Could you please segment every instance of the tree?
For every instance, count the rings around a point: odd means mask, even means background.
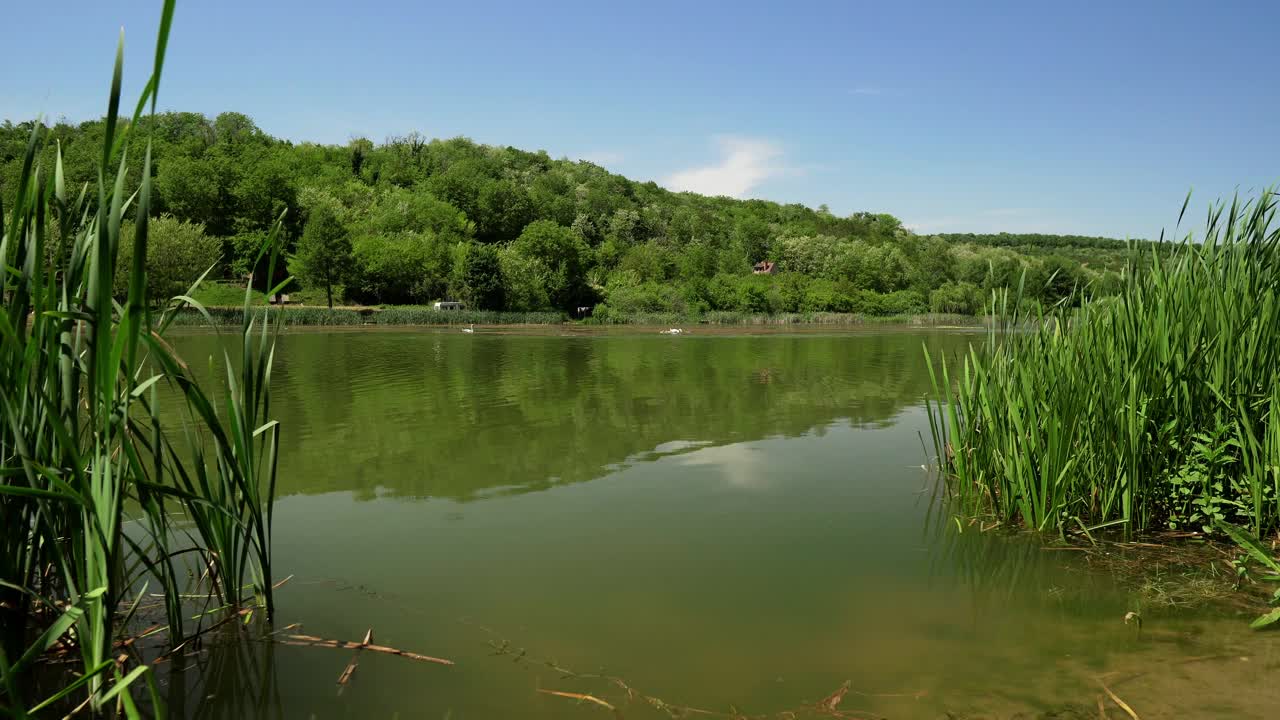
[[[352,245],[349,233],[341,215],[341,208],[331,196],[321,195],[313,200],[302,235],[290,264],[292,273],[306,283],[325,286],[329,308],[333,308],[333,285],[342,283],[351,267],[352,259]]]
[[[317,286],[341,285],[351,299],[374,302],[416,302],[452,294],[495,307],[572,310],[604,297],[612,309],[718,307],[765,312],[783,307],[888,312],[929,304],[932,292],[950,282],[974,284],[984,292],[1024,286],[1024,297],[1038,302],[1079,301],[1081,293],[1115,292],[1131,257],[1122,241],[1087,237],[1022,234],[921,236],[891,215],[859,211],[840,218],[828,208],[672,192],[653,182],[635,182],[593,164],[455,138],[435,141],[417,132],[376,143],[358,136],[343,144],[297,143],[270,137],[243,114],[162,113],[142,121],[155,130],[155,211],[201,226],[226,249],[225,274],[240,280],[249,272],[266,230],[287,207],[282,236],[300,242],[297,268],[316,251],[323,224],[346,226],[352,249],[349,261],[309,279]],[[95,181],[106,129],[104,119],[73,124],[60,122],[40,131],[49,141],[36,161],[53,168],[56,148],[62,151],[65,186],[72,191]],[[0,198],[12,198],[34,124],[0,122]],[[755,279],[750,270],[757,261],[776,262],[780,276]],[[972,305],[950,285],[937,302],[948,307]],[[131,192],[139,187],[141,163],[132,163],[123,183]],[[497,253],[483,252],[468,265],[468,251],[476,243],[496,245]],[[260,266],[253,282],[264,289],[273,285]],[[333,204],[333,213],[315,208],[320,195]],[[308,215],[315,215],[309,237],[303,237]],[[489,294],[494,277],[503,293]]]
[[[486,310],[502,310],[505,303],[505,292],[499,254],[496,248],[491,245],[473,244],[468,247],[464,263],[463,277],[464,291],[471,305],[477,309]]]
[[[356,300],[377,303],[409,304],[440,296],[447,283],[450,261],[449,247],[433,234],[402,231],[398,233],[361,235],[352,242],[352,271],[348,278],[348,295],[353,288]]]
[[[349,143],[351,171],[354,177],[360,178],[366,161],[373,151],[374,147],[373,142],[365,138],[361,137],[359,138],[352,138]]]
[[[176,157],[159,160],[156,184],[163,207],[180,219],[201,224],[211,229],[214,235],[224,228],[229,230],[231,225],[228,210],[223,200],[230,192],[228,180],[221,164],[211,159]]]
[[[586,301],[589,291],[585,279],[586,266],[590,258],[590,250],[583,239],[570,229],[550,221],[542,220],[530,224],[511,246],[512,251],[527,262],[530,268],[541,268],[534,273],[549,304],[564,311],[572,311],[577,305]]]
[[[171,216],[166,215],[150,220],[148,227],[147,252],[146,262],[148,295],[152,301],[163,301],[186,292],[194,281],[217,263],[221,253],[221,241],[217,238],[206,235],[203,225],[181,221]],[[132,223],[122,224],[120,246],[117,258],[117,271],[113,291],[119,298],[127,294],[133,253],[134,227]]]
[[[984,300],[982,291],[974,284],[970,282],[963,282],[947,281],[930,293],[930,306],[932,311],[938,313],[969,314],[978,314],[983,310]]]
[[[476,201],[476,232],[478,239],[484,242],[508,241],[516,237],[532,218],[532,205],[525,190],[514,182],[506,180],[485,182],[480,188]]]

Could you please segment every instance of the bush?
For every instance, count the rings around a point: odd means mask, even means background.
[[[984,297],[980,288],[972,282],[963,282],[949,281],[931,293],[929,302],[931,310],[936,313],[948,313],[973,315],[980,314],[984,307]]]
[[[366,235],[356,238],[353,244],[353,257],[354,265],[347,292],[356,300],[375,303],[416,303],[444,294],[449,264],[449,250],[431,233],[403,231],[394,233]]]
[[[221,240],[205,234],[203,225],[181,221],[166,215],[149,221],[146,264],[148,297],[153,301],[164,300],[187,292],[196,279],[217,264],[221,253]],[[117,298],[124,298],[128,289],[133,244],[134,230],[132,222],[123,222],[113,292]]]

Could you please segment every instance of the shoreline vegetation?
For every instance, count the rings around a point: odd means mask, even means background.
[[[1234,564],[1238,582],[1280,583],[1280,571],[1271,542],[1280,530],[1280,226],[1275,225],[1276,197],[1268,190],[1253,198],[1213,206],[1200,236],[1188,232],[1175,257],[1152,258],[1146,272],[1127,272],[1124,290],[1113,298],[1029,314],[1006,293],[992,311],[1001,320],[965,358],[940,358],[929,410],[934,450],[945,488],[959,516],[986,518],[992,527],[1026,528],[1043,534],[1094,539],[1095,533],[1119,532],[1128,540],[1164,530],[1233,541],[1247,556]],[[1259,628],[1280,621],[1280,609],[1273,609],[1253,623]],[[1027,332],[1002,332],[1009,325],[1030,327]]]
[[[1046,307],[1119,292],[1131,247],[1152,248],[1144,257],[1162,256],[1169,248],[1144,240],[1033,234],[919,234],[890,214],[861,211],[839,216],[828,208],[672,192],[652,182],[637,182],[594,164],[458,138],[432,140],[414,132],[377,144],[359,137],[344,145],[296,143],[270,136],[243,113],[166,112],[135,120],[154,140],[153,162],[146,175],[154,186],[148,230],[148,297],[156,304],[187,291],[196,277],[208,277],[197,300],[206,305],[240,305],[237,288],[252,273],[259,293],[291,276],[287,293],[308,305],[423,306],[436,301],[461,301],[474,311],[579,314],[584,307],[601,320],[641,315],[699,317],[709,313],[910,315],[924,313],[981,314],[992,292],[1021,287],[1019,297],[1029,306]],[[0,122],[0,196],[13,195],[28,137],[35,131],[47,139],[36,159],[50,168],[60,147],[66,184],[94,183],[103,120],[78,123]],[[282,212],[282,254],[289,261],[269,279],[255,253]],[[119,180],[129,193],[141,186],[142,168],[129,166]],[[125,261],[116,273],[114,293],[123,298],[130,269]],[[126,258],[134,232],[131,219],[123,219],[121,257]],[[122,118],[117,134],[134,122]]]
[[[347,327],[370,326],[397,327],[445,327],[474,325],[482,327],[540,326],[566,326],[584,329],[631,326],[636,327],[744,326],[767,327],[809,326],[816,327],[855,327],[886,326],[979,328],[989,321],[980,316],[940,313],[901,314],[884,316],[826,312],[759,314],[714,311],[692,316],[664,313],[613,314],[606,320],[591,318],[573,320],[561,313],[549,312],[460,311],[439,311],[427,306],[388,307],[354,306],[329,308],[322,306],[279,306],[268,309],[268,317],[286,327]],[[187,307],[175,313],[172,325],[183,327],[221,327],[238,325],[243,309],[226,306],[206,306],[201,308]]]
[[[152,142],[138,118],[154,107],[175,3],[168,1],[161,14],[154,65],[131,122],[119,115],[123,62],[123,34],[116,52],[106,129],[98,145],[96,182],[67,186],[62,152],[37,125],[31,129],[15,185],[6,189],[5,226],[0,252],[6,271],[0,281],[0,553],[0,714],[18,718],[60,716],[125,717],[166,716],[154,667],[216,628],[273,615],[272,522],[280,428],[269,416],[275,331],[246,299],[239,311],[240,358],[222,355],[223,387],[206,390],[165,339],[174,308],[156,312],[148,296]],[[255,260],[269,271],[278,260],[278,225],[264,235]],[[131,169],[140,167],[142,182],[136,193],[123,185]],[[131,214],[127,238],[121,229]]]

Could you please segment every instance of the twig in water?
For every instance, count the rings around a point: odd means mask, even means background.
[[[346,685],[355,671],[357,666],[360,651],[368,647],[372,640],[372,630],[370,627],[366,633],[362,642],[354,651],[352,658],[338,679],[339,693],[342,687]]]
[[[366,645],[348,641],[334,640],[308,635],[291,634],[284,637],[288,639],[279,642],[290,645],[335,648],[360,649],[403,657],[415,660],[453,666],[453,661],[424,655],[386,646],[371,644]]]
[[[828,711],[835,711],[851,688],[851,680],[846,680],[836,691],[829,695],[817,704],[818,709]]]
[[[537,692],[555,696],[578,700],[579,701],[590,702],[605,708],[611,711],[616,711],[615,707],[606,701],[589,694],[557,691],[538,688]]]
[[[1136,713],[1129,705],[1118,696],[1103,682],[1099,678],[1098,682],[1105,693],[1123,710],[1134,720],[1141,720]]]

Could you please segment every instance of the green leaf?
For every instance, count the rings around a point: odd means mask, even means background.
[[[28,665],[54,645],[85,613],[79,606],[71,606],[60,617],[45,630],[18,660],[13,667],[12,672],[19,673]]]
[[[1280,621],[1280,608],[1276,608],[1256,619],[1250,624],[1250,628],[1256,630],[1268,627]]]
[[[136,668],[122,678],[118,679],[108,691],[101,696],[100,702],[105,704],[123,691],[137,678],[149,670],[148,666],[143,665]]]
[[[1252,557],[1259,562],[1276,573],[1280,573],[1280,564],[1255,537],[1243,529],[1231,524],[1215,520],[1214,526],[1226,534]]]

